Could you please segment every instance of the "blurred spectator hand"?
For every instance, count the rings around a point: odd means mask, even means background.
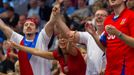
[[[85,27],[86,31],[87,31],[91,34],[95,34],[96,33],[95,28],[92,24],[92,22],[91,21],[87,21],[85,24]]]
[[[6,51],[8,48],[11,48],[11,45],[8,41],[4,41],[3,43],[3,47]]]
[[[50,20],[48,21],[52,22],[56,21],[57,18],[56,18],[60,12],[60,6],[61,5],[57,4],[53,7],[52,12],[50,18]]]
[[[9,53],[10,57],[14,57],[18,58],[18,55],[16,54],[12,51]]]

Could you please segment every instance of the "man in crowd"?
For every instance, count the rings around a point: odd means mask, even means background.
[[[7,37],[9,39],[19,44],[34,48],[38,48],[42,50],[48,50],[48,44],[52,35],[53,31],[53,25],[54,21],[53,17],[54,15],[52,14],[49,21],[48,22],[42,30],[41,32],[37,33],[38,24],[36,19],[32,18],[28,18],[24,24],[23,27],[23,32],[25,35],[23,36],[17,33],[10,28],[0,19],[0,30],[2,30]],[[50,66],[49,61],[43,58],[37,57],[32,55],[28,53],[22,52],[24,51],[19,51],[18,53],[20,65],[20,74],[23,75],[51,75],[50,70]]]

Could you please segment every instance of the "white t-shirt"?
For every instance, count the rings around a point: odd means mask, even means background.
[[[102,67],[104,64],[103,65],[104,60],[103,62],[104,58],[103,55],[104,53],[98,46],[95,41],[93,37],[87,32],[79,32],[80,36],[79,44],[80,43],[82,43],[86,45],[87,47],[87,64],[86,75],[100,75],[98,74],[102,71]]]
[[[47,59],[32,55],[32,57],[30,59],[30,64],[31,64],[34,75],[51,75],[50,68],[50,63],[48,59],[47,61]],[[42,30],[39,34],[36,44],[36,47],[34,48],[38,48],[40,50],[48,50],[48,46],[50,39],[47,35],[44,29],[42,29]],[[15,32],[14,31],[10,39],[11,40],[19,44],[20,44],[20,43],[23,38],[23,36]]]

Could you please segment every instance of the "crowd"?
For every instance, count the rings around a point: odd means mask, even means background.
[[[133,55],[134,51],[134,22],[133,24],[134,16],[134,0],[0,0],[0,75],[134,75],[133,67],[134,65]]]

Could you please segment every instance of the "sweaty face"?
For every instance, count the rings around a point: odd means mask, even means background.
[[[109,0],[109,2],[110,6],[115,7],[120,5],[123,4],[125,0]]]
[[[30,21],[26,21],[24,24],[23,32],[27,35],[28,34],[35,34],[36,32],[36,27],[35,23],[34,23]]]

